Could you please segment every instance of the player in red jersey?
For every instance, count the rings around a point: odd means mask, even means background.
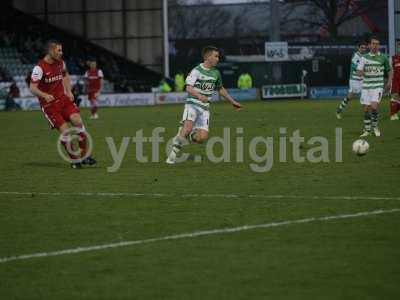
[[[390,119],[393,120],[399,120],[398,112],[400,111],[400,55],[398,54],[397,54],[392,57],[392,63],[394,72],[393,75],[392,88],[391,92],[390,111]]]
[[[98,119],[97,109],[97,99],[102,89],[103,83],[103,74],[102,70],[97,68],[97,64],[96,60],[92,59],[93,60],[89,60],[89,70],[87,70],[85,74],[86,84],[86,88],[88,96],[88,100],[90,101],[91,105],[91,119]]]
[[[62,59],[62,46],[60,42],[51,39],[46,45],[46,49],[47,53],[44,58],[39,61],[32,71],[30,86],[31,92],[38,97],[42,111],[52,127],[58,129],[61,134],[60,141],[66,150],[71,160],[71,167],[75,169],[81,168],[82,164],[93,165],[97,162],[90,156],[87,150],[87,135],[80,114],[79,110],[73,102],[73,95],[71,91],[70,79],[66,69],[66,65]],[[75,127],[79,137],[79,149],[78,154],[71,154],[71,143],[70,128],[68,124],[69,122]]]

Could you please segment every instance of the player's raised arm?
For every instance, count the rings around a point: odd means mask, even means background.
[[[218,91],[220,95],[232,104],[236,109],[240,109],[242,107],[240,103],[234,100],[229,94],[225,88],[221,86]]]

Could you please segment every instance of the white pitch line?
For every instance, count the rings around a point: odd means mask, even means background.
[[[321,222],[333,220],[355,218],[400,212],[400,207],[388,210],[382,210],[384,209],[362,212],[328,216],[303,218],[304,219],[291,220],[261,224],[251,225],[246,225],[237,227],[208,230],[191,232],[147,239],[126,241],[84,247],[80,247],[49,252],[43,252],[21,255],[0,258],[0,263],[5,263],[13,261],[26,260],[35,258],[46,257],[75,254],[85,252],[90,252],[114,248],[124,247],[170,240],[177,240],[205,236],[245,231],[257,229],[283,226],[287,225],[300,224],[315,222]]]
[[[318,199],[345,200],[395,200],[400,201],[400,197],[380,196],[315,196],[303,195],[305,196],[297,195],[268,195],[256,194],[252,195],[228,194],[179,194],[150,193],[116,192],[78,192],[74,193],[54,192],[26,192],[4,191],[0,191],[0,195],[41,196],[87,196],[110,197],[150,197],[163,198],[167,197],[194,198],[253,198],[276,199],[305,199],[303,198],[318,200]]]

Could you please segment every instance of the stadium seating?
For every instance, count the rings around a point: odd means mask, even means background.
[[[13,80],[17,83],[18,89],[19,87],[21,97],[33,96],[32,95],[26,82],[26,78],[27,74],[33,70],[34,64],[27,64],[23,63],[20,59],[21,55],[16,48],[10,47],[5,48],[0,48],[0,66],[7,74],[11,75]],[[110,93],[114,91],[113,85],[114,84],[107,80],[104,80],[103,93]],[[78,80],[82,79],[83,75],[71,75],[71,83],[74,85]],[[0,89],[8,88],[11,83],[10,80],[7,82],[0,83]]]
[[[33,64],[26,64],[20,61],[20,54],[16,48],[12,47],[6,47],[8,48],[2,47],[4,48],[0,48],[0,67],[8,73],[9,75],[14,76],[22,74],[27,74],[27,72],[31,71],[33,67]]]
[[[25,78],[32,69],[39,57],[43,56],[43,50],[46,40],[55,38],[61,41],[64,47],[64,58],[72,78],[73,83],[83,75],[86,69],[86,62],[88,58],[95,57],[106,78],[103,92],[140,92],[151,91],[152,86],[157,86],[161,78],[161,75],[142,66],[126,59],[88,41],[57,28],[42,21],[10,7],[2,13],[2,17],[0,21],[0,69],[4,70],[9,80],[11,79],[15,80],[21,92],[21,96],[27,96],[31,94],[25,82]]]

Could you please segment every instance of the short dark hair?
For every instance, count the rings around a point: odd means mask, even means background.
[[[61,45],[63,44],[59,41],[55,39],[51,39],[47,41],[45,45],[45,51],[48,52],[50,48],[54,46],[55,45]]]
[[[367,46],[368,44],[368,42],[364,40],[360,41],[357,43],[358,48],[362,46]]]
[[[219,49],[217,47],[213,46],[207,46],[203,48],[202,51],[202,57],[204,58],[212,52],[214,51],[219,52]]]
[[[369,42],[369,43],[373,42],[371,41],[374,40],[380,41],[380,38],[377,36],[374,35],[370,37]]]

